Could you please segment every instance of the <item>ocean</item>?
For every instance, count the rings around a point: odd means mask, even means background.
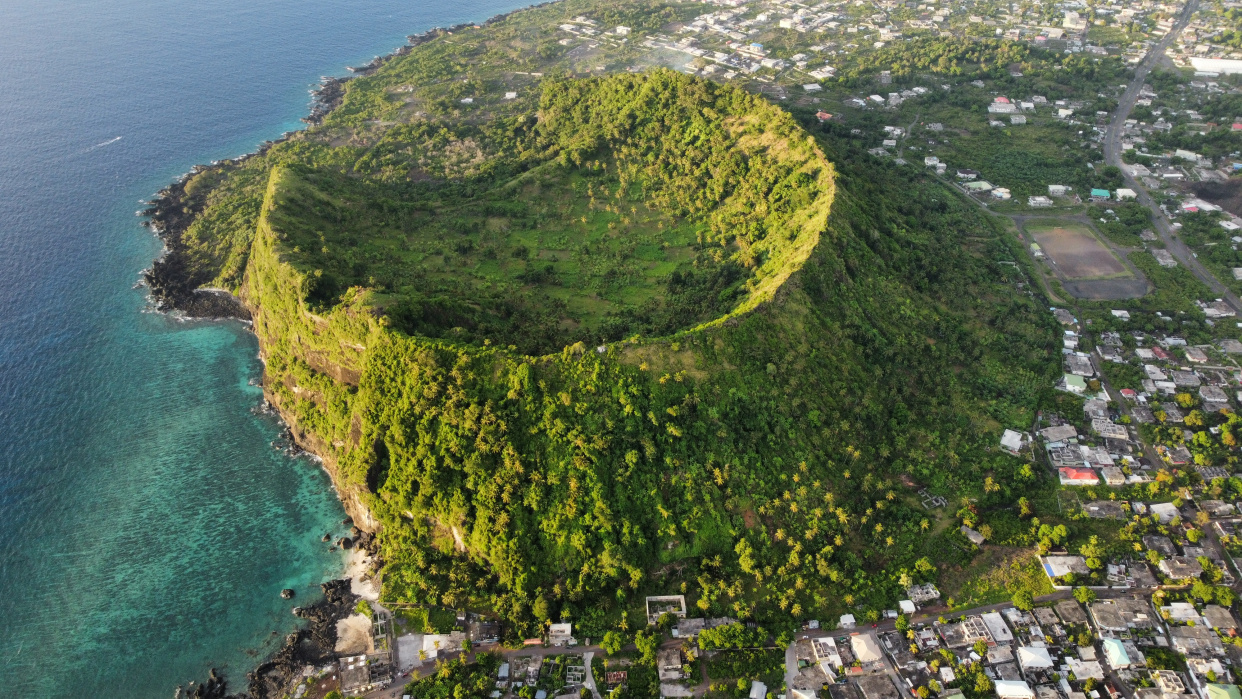
[[[235,691],[245,688],[245,675],[296,626],[289,609],[314,597],[319,583],[343,572],[344,557],[319,541],[322,534],[344,535],[344,514],[327,477],[309,457],[292,458],[279,449],[280,425],[262,411],[257,343],[242,323],[185,321],[148,311],[145,291],[134,286],[161,246],[133,214],[157,189],[198,163],[239,155],[302,125],[312,84],[402,45],[407,34],[491,16],[525,4],[500,0],[266,0],[6,0],[0,3],[0,483],[0,695],[35,699],[77,696],[170,698],[176,686],[222,667]],[[287,586],[298,591],[292,602],[278,596]]]

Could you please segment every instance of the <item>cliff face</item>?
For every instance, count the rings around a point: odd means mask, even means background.
[[[321,458],[336,487],[348,514],[361,529],[376,532],[380,526],[368,505],[364,483],[342,471],[342,460],[360,444],[359,417],[353,414],[351,398],[358,385],[369,347],[380,341],[384,330],[371,314],[357,307],[360,298],[323,316],[312,312],[305,303],[308,276],[282,261],[267,213],[273,209],[280,179],[280,171],[273,172],[255,234],[240,296],[251,314],[265,364],[264,391],[268,401],[280,411],[298,443]],[[340,425],[350,426],[343,434]]]

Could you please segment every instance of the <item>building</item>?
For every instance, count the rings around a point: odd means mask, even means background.
[[[1207,699],[1242,699],[1242,694],[1237,685],[1225,684],[1208,683],[1206,687],[1206,695]]]
[[[1121,502],[1110,500],[1100,500],[1083,504],[1083,510],[1089,518],[1102,519],[1126,519],[1127,513]]]
[[[680,648],[675,646],[660,649],[657,654],[657,666],[659,678],[662,682],[667,681],[678,681],[684,678],[682,656]]]
[[[651,596],[646,598],[646,607],[648,623],[654,625],[658,623],[660,617],[667,612],[681,619],[686,618],[686,605],[684,595],[667,595],[665,596]]]
[[[1053,668],[1054,663],[1049,653],[1045,647],[1029,646],[1022,646],[1017,649],[1016,657],[1019,664],[1023,671]]]
[[[1220,640],[1215,631],[1210,628],[1202,626],[1174,626],[1169,629],[1169,638],[1174,649],[1188,656],[1203,657],[1223,656],[1225,652]]]
[[[1003,620],[1002,615],[998,612],[991,612],[980,615],[995,643],[1008,643],[1014,640],[1013,634]]]
[[[1056,197],[1066,196],[1072,189],[1070,186],[1053,184],[1048,186],[1048,192],[1049,196]]]
[[[1184,556],[1176,556],[1160,561],[1159,570],[1172,580],[1187,580],[1197,578],[1202,574],[1203,568],[1197,560]]]
[[[1041,563],[1049,578],[1054,579],[1074,574],[1087,575],[1090,571],[1083,557],[1074,555],[1050,555],[1041,558]]]
[[[1053,606],[1058,617],[1066,624],[1088,624],[1088,617],[1080,605],[1073,599],[1061,600]]]
[[[841,657],[835,641],[832,637],[819,637],[810,640],[813,655],[817,662],[828,662],[832,667],[839,668],[843,667],[843,661]]]
[[[1061,484],[1068,486],[1092,486],[1099,484],[1099,478],[1094,470],[1087,468],[1063,467],[1058,470]]]
[[[1137,194],[1134,190],[1127,188],[1121,188],[1116,191],[1116,197],[1118,201],[1136,199]]]
[[[1152,503],[1147,507],[1153,515],[1156,515],[1160,523],[1167,523],[1175,517],[1179,517],[1180,514],[1176,506],[1171,503]],[[1165,537],[1161,537],[1168,541],[1168,550],[1161,552],[1171,556],[1173,552],[1172,543]],[[1144,537],[1145,543],[1148,537]]]
[[[1090,200],[1094,202],[1101,202],[1110,200],[1111,196],[1109,190],[1093,188],[1090,192]]]
[[[1126,648],[1122,641],[1114,638],[1105,638],[1102,641],[1106,661],[1111,669],[1117,670],[1130,667],[1133,664]]]
[[[1073,425],[1066,424],[1045,428],[1040,430],[1038,434],[1048,442],[1061,442],[1076,438],[1078,435],[1076,429]]]
[[[364,692],[371,687],[370,667],[366,655],[361,655],[341,658],[338,663],[338,671],[341,690],[347,693],[359,693]]]
[[[498,643],[501,629],[499,622],[493,620],[481,619],[477,619],[468,624],[468,637],[472,643],[481,644],[485,644]]]
[[[1039,196],[1037,195],[1028,197],[1028,205],[1033,208],[1044,208],[1051,207],[1054,203],[1051,198],[1044,196]]]
[[[1203,616],[1211,628],[1230,633],[1238,628],[1237,622],[1229,610],[1218,605],[1207,605],[1203,611]]]
[[[879,674],[861,677],[855,680],[864,699],[900,699],[902,695],[893,684],[886,674]]]
[[[1157,688],[1164,694],[1174,696],[1184,694],[1186,690],[1185,686],[1177,672],[1170,670],[1153,670],[1150,674]]]
[[[1234,514],[1235,508],[1233,504],[1218,500],[1202,500],[1198,502],[1200,510],[1207,512],[1210,516],[1217,517],[1226,517]],[[1205,481],[1211,480],[1205,477]]]
[[[987,626],[979,616],[964,617],[960,622],[940,626],[939,631],[947,647],[954,648],[963,648],[972,646],[976,642],[981,640],[990,645],[995,643],[991,636]]]
[[[1161,266],[1171,268],[1177,266],[1177,262],[1169,251],[1165,249],[1152,249],[1150,252]]]
[[[995,683],[995,691],[998,697],[1002,699],[1035,699],[1035,693],[1025,681],[1015,680],[997,680]]]
[[[677,638],[695,638],[706,626],[706,620],[699,618],[687,618],[685,619],[680,619],[672,631],[672,635]]]
[[[1024,434],[1013,430],[1006,429],[1003,434],[1000,443],[1002,449],[1011,454],[1018,455],[1023,447],[1024,443]]]
[[[874,636],[870,634],[855,634],[850,637],[851,647],[856,659],[865,665],[869,663],[878,663],[883,661],[883,656],[879,645]]]
[[[556,646],[572,645],[575,641],[572,637],[572,623],[556,623],[549,626],[548,637],[549,644]]]
[[[1148,629],[1155,628],[1154,612],[1147,600],[1141,599],[1118,598],[1093,602],[1088,609],[1099,631],[1121,633],[1133,629]]]
[[[960,528],[961,533],[976,546],[982,546],[985,541],[985,537],[979,532],[963,524]]]
[[[916,604],[921,605],[936,600],[940,598],[940,592],[933,583],[927,583],[922,585],[915,585],[907,588],[907,596]]]
[[[1128,433],[1125,427],[1117,424],[1106,418],[1092,418],[1092,431],[1106,438],[1124,440],[1128,439]]]

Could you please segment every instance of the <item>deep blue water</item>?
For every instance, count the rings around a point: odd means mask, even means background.
[[[4,0],[0,2],[0,695],[35,699],[73,696],[170,697],[176,683],[203,678],[210,666],[223,667],[239,688],[244,674],[296,623],[278,590],[294,586],[303,601],[344,564],[318,540],[325,532],[342,533],[342,511],[325,476],[311,460],[289,458],[271,447],[280,426],[253,411],[261,399],[256,342],[241,324],[184,322],[144,311],[145,293],[132,287],[160,246],[133,215],[140,201],[196,163],[235,156],[300,125],[312,83],[402,44],[406,34],[495,14],[525,3],[513,0],[195,0]]]

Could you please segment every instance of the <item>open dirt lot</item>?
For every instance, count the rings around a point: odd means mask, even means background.
[[[1050,222],[1046,224],[1027,224],[1026,229],[1052,261],[1060,275],[1067,280],[1097,279],[1107,277],[1131,276],[1126,267],[1090,231],[1080,224]]]

